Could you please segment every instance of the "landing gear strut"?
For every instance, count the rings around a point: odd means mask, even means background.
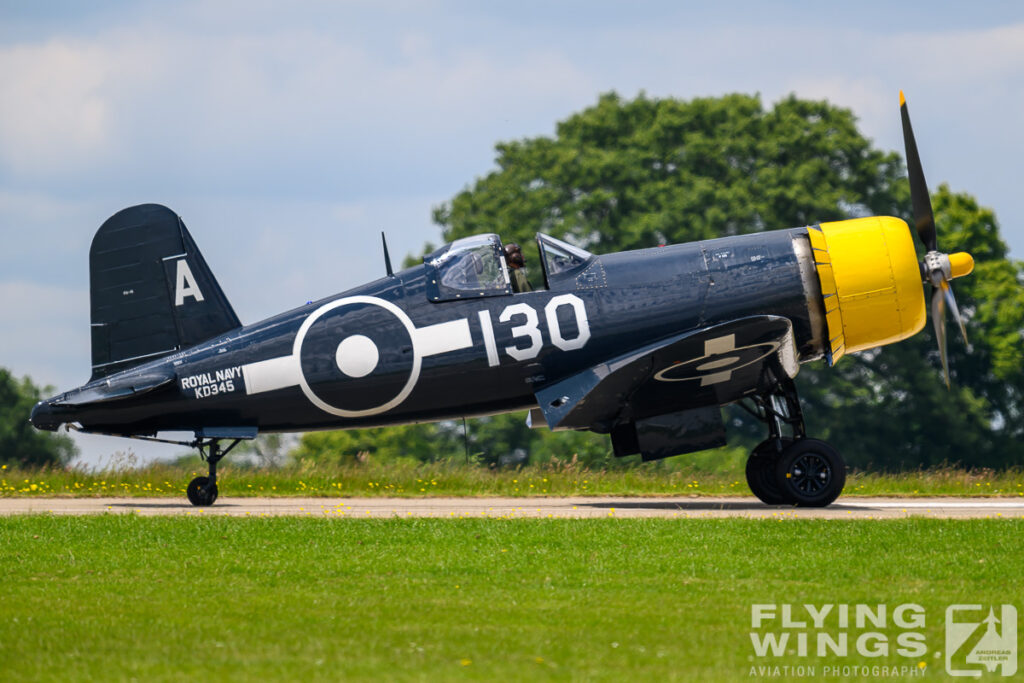
[[[753,408],[741,403],[742,407],[768,426],[769,436],[753,450],[746,464],[746,478],[751,491],[763,502],[769,505],[794,505],[808,507],[824,507],[833,502],[840,494],[845,484],[846,466],[840,454],[828,444],[819,440],[806,437],[803,417],[795,384],[779,367],[766,371],[767,389],[753,397]]]
[[[219,439],[208,438],[206,439],[199,439],[193,444],[199,451],[200,457],[208,463],[209,475],[196,477],[189,484],[186,491],[188,499],[194,506],[209,506],[213,504],[219,495],[216,480],[216,473],[217,463],[233,449],[243,439],[234,439],[227,448],[221,449]]]
[[[216,469],[217,463],[242,441],[254,439],[258,433],[257,427],[229,427],[212,429],[196,428],[194,441],[183,441],[160,438],[150,434],[136,435],[116,434],[89,430],[88,433],[104,434],[112,436],[124,436],[152,442],[173,444],[198,449],[200,458],[208,463],[209,475],[194,478],[188,485],[186,492],[189,501],[195,506],[208,506],[213,504],[217,498]],[[231,440],[231,444],[222,450],[220,444],[221,440]],[[211,432],[217,435],[212,437]]]

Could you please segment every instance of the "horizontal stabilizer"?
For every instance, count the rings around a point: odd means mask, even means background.
[[[175,384],[175,374],[169,373],[150,373],[108,380],[100,384],[91,386],[78,393],[68,395],[62,400],[54,401],[52,405],[65,406],[78,406],[95,403],[115,401],[148,393],[166,386]]]

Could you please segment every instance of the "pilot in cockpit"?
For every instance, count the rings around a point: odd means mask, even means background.
[[[510,243],[504,246],[505,256],[509,271],[513,292],[519,293],[532,291],[532,287],[528,281],[525,271],[525,262],[519,245],[515,243]]]

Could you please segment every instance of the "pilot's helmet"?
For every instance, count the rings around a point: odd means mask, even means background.
[[[524,267],[524,259],[519,245],[513,242],[505,245],[504,250],[506,258],[509,264],[515,267]]]

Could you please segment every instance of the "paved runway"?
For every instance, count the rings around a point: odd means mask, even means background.
[[[643,517],[693,518],[741,517],[766,519],[777,518],[877,519],[916,516],[939,518],[1024,518],[1024,498],[841,498],[828,508],[818,509],[766,506],[752,498],[672,497],[428,498],[236,498],[224,497],[208,508],[195,508],[183,499],[167,498],[0,498],[0,515],[31,513],[74,514],[131,513],[142,515],[312,516],[350,519],[355,518],[425,517],[444,518],[620,518]]]

